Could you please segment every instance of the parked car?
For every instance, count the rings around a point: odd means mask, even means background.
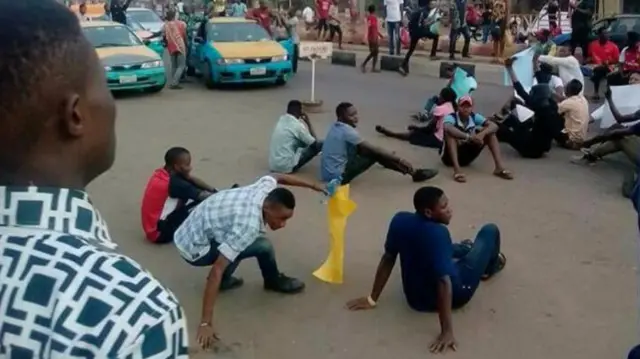
[[[206,86],[211,89],[218,84],[233,83],[237,84],[248,83],[266,83],[285,84],[292,75],[292,63],[291,59],[294,47],[291,38],[274,39],[259,25],[253,20],[235,17],[214,17],[204,24],[204,37],[196,37],[189,55],[188,63],[192,65],[192,71],[202,74]]]
[[[148,47],[157,53],[162,57],[165,49],[162,40],[161,36],[152,37],[153,33],[151,31],[147,30],[138,22],[134,20],[131,16],[127,14],[126,17],[126,25],[130,27],[145,43]],[[92,21],[110,21],[110,18],[108,16],[103,14],[103,15],[96,17],[92,18]]]
[[[600,19],[594,23],[592,32],[590,36],[592,40],[597,38],[596,32],[601,28],[605,28],[610,38],[618,47],[621,51],[626,46],[627,36],[627,32],[634,31],[640,33],[640,14],[622,14]],[[571,33],[564,34],[564,33],[552,39],[558,46],[569,46],[571,39]]]
[[[147,47],[143,41],[134,33],[130,27],[118,23],[102,21],[81,22],[83,33],[94,47],[104,67],[108,87],[113,91],[119,90],[142,89],[151,92],[159,92],[164,88],[166,81],[165,67],[163,61],[157,53]]]
[[[161,30],[164,24],[163,20],[157,13],[150,9],[144,8],[128,8],[126,12],[132,19],[139,23],[147,30],[153,32],[157,32]]]

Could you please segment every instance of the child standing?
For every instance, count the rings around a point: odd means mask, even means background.
[[[376,9],[375,5],[371,5],[367,8],[368,14],[366,18],[367,24],[367,38],[369,46],[370,52],[369,54],[362,64],[361,67],[363,73],[366,72],[366,66],[369,61],[372,60],[372,72],[381,72],[376,67],[378,59],[379,47],[379,41],[382,35],[379,31],[378,24],[378,20],[375,14]]]

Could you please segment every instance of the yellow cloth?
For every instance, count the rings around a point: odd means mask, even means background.
[[[333,196],[329,199],[327,207],[328,215],[328,223],[330,239],[330,249],[329,254],[324,264],[313,273],[314,276],[323,281],[336,284],[343,284],[344,250],[344,234],[348,217],[354,212],[357,206],[349,197],[349,185],[345,185],[338,188]]]

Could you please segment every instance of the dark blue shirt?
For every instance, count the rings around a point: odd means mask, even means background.
[[[400,260],[404,293],[408,304],[414,309],[420,311],[435,311],[437,307],[437,287],[440,279],[449,276],[451,280],[454,294],[461,289],[460,281],[457,269],[453,259],[453,247],[450,234],[446,226],[430,220],[419,214],[407,212],[399,212],[392,219],[389,228],[385,245],[386,253],[392,255],[400,255]]]

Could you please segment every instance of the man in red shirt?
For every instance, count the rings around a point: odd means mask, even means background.
[[[627,35],[627,46],[622,51],[619,58],[619,70],[610,74],[607,78],[607,82],[609,86],[615,86],[628,85],[633,74],[640,74],[640,34],[636,32],[629,32]]]
[[[157,244],[173,242],[173,233],[187,217],[191,209],[201,201],[213,193],[217,192],[216,189],[191,175],[191,156],[187,149],[180,147],[173,147],[167,151],[164,158],[165,162],[164,167],[155,170],[147,184],[142,201],[141,212],[142,225],[147,239],[152,242]]]
[[[272,14],[265,0],[259,0],[259,8],[252,9],[247,13],[246,18],[256,20],[269,34],[269,35],[273,36],[271,25]]]
[[[612,72],[616,63],[619,61],[620,53],[616,44],[609,40],[605,28],[600,28],[598,32],[598,39],[592,41],[589,46],[588,50],[589,56],[589,62],[593,67],[593,72],[591,79],[594,85],[594,91],[593,100],[599,100],[599,90],[601,81],[606,78],[608,74]]]
[[[368,13],[366,17],[367,29],[367,38],[369,46],[370,52],[366,59],[364,61],[361,66],[362,72],[366,72],[366,66],[369,61],[372,60],[372,72],[379,72],[380,70],[376,69],[378,59],[379,47],[379,40],[382,36],[379,31],[378,23],[378,19],[375,13],[375,5],[369,5],[368,10],[367,8]]]
[[[186,23],[175,18],[176,14],[173,10],[166,15],[167,20],[165,23],[162,31],[167,44],[167,49],[169,53],[171,61],[172,78],[170,86],[171,89],[181,89],[180,82],[181,78],[186,66],[186,57],[187,51],[186,47],[187,39],[187,28]]]
[[[317,39],[319,40],[324,39],[327,35],[329,31],[328,18],[329,20],[329,11],[332,3],[331,0],[316,0],[316,11],[318,15],[317,34]]]

